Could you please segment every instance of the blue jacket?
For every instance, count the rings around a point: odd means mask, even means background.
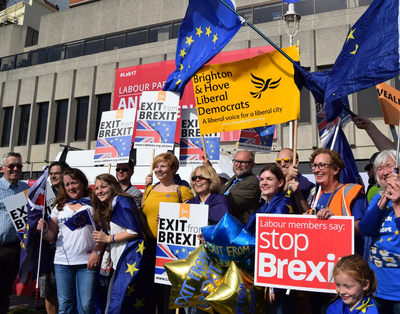
[[[223,194],[215,193],[211,193],[204,203],[209,206],[209,210],[208,221],[210,225],[214,225],[218,223],[226,213],[232,213],[230,205],[227,199]],[[187,203],[192,204],[200,204],[200,198],[198,194],[194,199],[189,200]]]

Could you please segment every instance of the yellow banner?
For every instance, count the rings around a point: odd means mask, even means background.
[[[377,84],[376,88],[382,112],[384,118],[385,124],[394,125],[399,125],[400,98],[400,91],[397,90],[389,85],[385,83]]]
[[[277,50],[269,53],[236,62],[203,66],[192,78],[201,134],[206,134],[237,130],[282,123],[300,118],[300,93],[293,80],[294,71],[292,63]],[[283,49],[295,62],[299,60],[298,50],[294,46]]]

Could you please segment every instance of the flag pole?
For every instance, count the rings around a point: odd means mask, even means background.
[[[204,161],[207,162],[208,160],[206,149],[204,138],[204,135],[201,135],[202,146],[204,155]]]
[[[397,137],[397,145],[396,156],[395,173],[399,174],[399,158],[400,142],[399,140],[400,136],[400,114],[399,116],[399,126],[398,130],[399,134]]]

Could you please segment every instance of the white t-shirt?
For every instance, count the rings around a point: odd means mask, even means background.
[[[110,247],[111,253],[110,251],[111,256],[112,264],[113,269],[116,270],[118,262],[128,242],[129,241],[121,241],[123,242],[119,242],[111,243]],[[126,231],[131,234],[137,234],[135,231],[128,229],[122,227],[112,222],[110,222],[110,234],[112,235],[120,233]]]
[[[54,264],[69,265],[78,265],[87,264],[89,257],[93,250],[96,242],[93,240],[92,233],[94,229],[92,225],[87,225],[80,229],[72,231],[64,223],[75,214],[81,211],[88,209],[93,216],[93,209],[90,205],[85,205],[75,212],[71,210],[66,203],[62,211],[58,211],[56,207],[54,207],[51,214],[51,218],[56,218],[59,230],[56,240],[56,250]]]

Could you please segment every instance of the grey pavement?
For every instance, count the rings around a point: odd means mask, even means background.
[[[22,296],[16,295],[11,295],[10,298],[10,304],[9,311],[12,313],[21,313],[23,312],[16,309],[24,309],[31,310],[29,313],[46,313],[44,302],[44,299],[40,298],[38,300],[38,304],[35,304],[35,297]],[[29,312],[27,310],[26,312],[27,314]]]

